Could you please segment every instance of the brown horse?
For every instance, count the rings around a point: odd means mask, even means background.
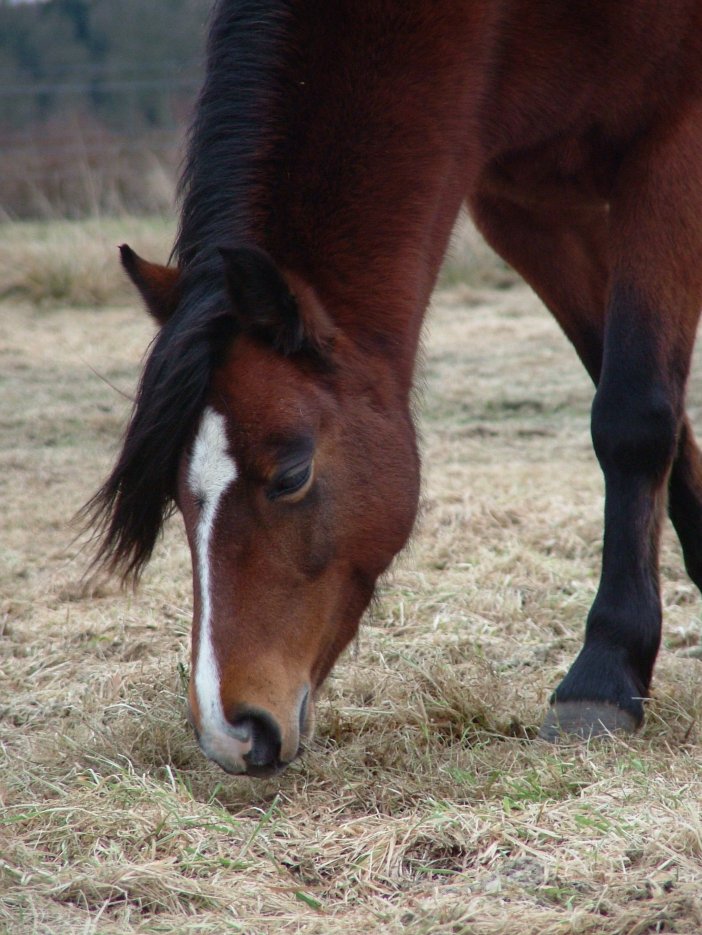
[[[204,752],[229,772],[267,773],[293,760],[312,724],[314,695],[356,630],[378,579],[410,536],[418,504],[419,464],[409,402],[421,324],[455,218],[465,202],[488,241],[532,285],[562,326],[596,385],[591,433],[607,486],[602,577],[580,654],[553,696],[542,734],[553,738],[562,730],[584,735],[640,725],[660,639],[659,536],[666,498],[692,580],[702,586],[702,459],[685,414],[685,389],[702,296],[702,1],[562,0],[220,0],[212,16],[206,80],[197,105],[182,184],[183,209],[172,267],[155,266],[122,247],[123,264],[161,327],[146,364],[119,461],[89,507],[102,535],[101,559],[137,579],[173,503],[183,515],[193,560],[194,596],[190,715]]]

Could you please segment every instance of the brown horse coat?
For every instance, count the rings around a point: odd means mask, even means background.
[[[102,525],[102,558],[136,575],[148,559],[165,515],[174,502],[181,508],[193,553],[195,595],[191,710],[204,750],[229,771],[267,772],[291,760],[312,724],[313,695],[354,633],[377,580],[410,535],[416,510],[419,466],[409,403],[422,320],[456,215],[465,202],[487,240],[537,291],[569,337],[597,387],[592,414],[593,442],[605,476],[606,502],[602,577],[580,654],[554,695],[543,733],[551,738],[562,728],[584,734],[640,724],[661,634],[657,541],[667,498],[692,580],[702,586],[702,464],[683,403],[702,295],[702,2],[514,0],[404,0],[223,0],[216,5],[209,39],[207,75],[193,122],[182,188],[183,206],[173,268],[156,267],[123,247],[124,265],[162,327],[146,365],[118,465],[92,503],[93,519]]]

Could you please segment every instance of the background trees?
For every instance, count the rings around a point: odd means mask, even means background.
[[[170,198],[169,184],[176,166],[183,127],[200,80],[206,22],[212,0],[51,0],[41,3],[14,3],[0,0],[0,211],[11,217],[53,213],[80,215],[95,210],[153,210]],[[152,179],[144,186],[144,175]]]

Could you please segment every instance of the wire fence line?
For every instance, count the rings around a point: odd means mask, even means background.
[[[91,94],[110,93],[140,90],[159,90],[170,91],[188,89],[195,90],[201,82],[196,78],[173,77],[168,79],[132,79],[98,80],[91,82],[71,82],[57,83],[48,81],[44,82],[36,82],[25,85],[4,86],[0,85],[0,97],[34,97],[45,94],[59,95],[70,94]]]
[[[53,213],[77,216],[94,211],[131,210],[145,212],[168,205],[178,171],[193,103],[206,71],[206,27],[213,0],[98,0],[54,0],[50,4],[0,1],[0,217],[29,218]]]
[[[169,210],[181,160],[188,117],[201,79],[193,62],[181,63],[105,65],[84,63],[57,75],[57,80],[5,81],[0,68],[0,219],[54,216],[84,216],[95,212],[110,213],[129,211],[144,213]]]
[[[35,128],[31,136],[9,140],[5,137],[0,148],[0,219],[27,219],[133,213],[144,214],[168,212],[172,207],[176,180],[182,159],[184,132],[183,125],[130,138],[92,125],[76,127],[75,134],[53,135],[53,127]]]
[[[48,147],[40,151],[30,147],[10,147],[4,152],[2,160],[6,166],[10,160],[7,158],[16,155],[30,160],[20,171],[26,172],[30,165],[32,159],[41,159],[46,166],[52,158],[56,160],[55,164],[59,165],[59,158],[69,157],[76,159],[96,159],[117,155],[151,153],[155,155],[160,154],[171,154],[179,145],[178,139],[170,142],[154,142],[128,143],[102,146]]]
[[[118,134],[96,131],[91,134],[79,131],[58,137],[55,132],[47,132],[45,128],[37,128],[28,135],[6,136],[0,146],[0,158],[12,156],[33,158],[40,154],[42,158],[53,157],[75,157],[111,155],[116,151],[124,153],[141,152],[146,149],[152,152],[169,152],[182,141],[184,134],[184,124],[176,123],[173,127],[143,134],[133,138]]]
[[[160,73],[164,76],[170,73],[186,70],[193,73],[201,71],[203,63],[199,58],[190,57],[182,60],[170,59],[162,59],[153,63],[122,59],[114,59],[110,61],[76,61],[70,58],[54,59],[50,64],[43,67],[43,79],[54,78],[74,77],[80,72],[89,72],[95,74],[107,73],[114,74],[120,72]],[[15,76],[16,72],[0,65],[0,81]]]

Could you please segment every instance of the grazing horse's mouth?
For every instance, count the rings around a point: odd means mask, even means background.
[[[192,707],[188,707],[188,719],[203,753],[230,775],[244,775],[256,778],[266,778],[276,775],[300,756],[314,732],[314,704],[307,687],[302,694],[296,721],[291,729],[284,735],[277,719],[263,709],[239,705],[231,719],[217,723],[214,727],[210,724],[203,730],[198,723]]]

